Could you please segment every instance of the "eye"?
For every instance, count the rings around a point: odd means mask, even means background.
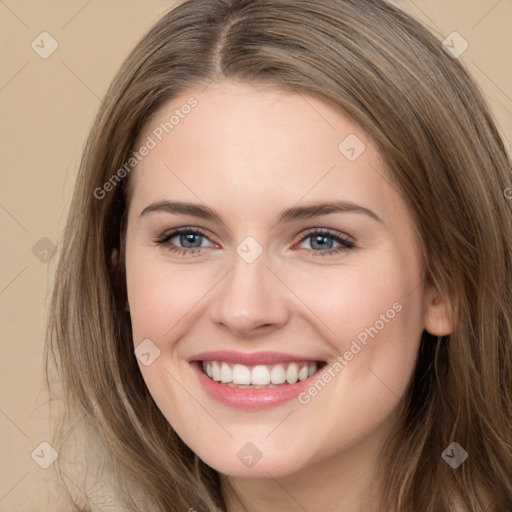
[[[169,251],[185,256],[191,256],[200,252],[202,248],[214,246],[209,240],[205,232],[199,228],[195,228],[183,227],[164,234],[153,241],[160,246],[166,246]],[[326,229],[316,229],[303,236],[299,244],[302,244],[309,240],[311,249],[305,249],[312,255],[317,256],[333,255],[354,248],[355,246],[354,242],[338,234]]]
[[[211,246],[203,243],[208,240],[205,232],[198,228],[178,228],[155,239],[155,243],[158,245],[166,245],[169,251],[184,255],[190,255],[195,254],[200,251],[201,248]]]
[[[335,254],[354,248],[355,243],[329,230],[323,229],[318,229],[308,233],[301,239],[300,244],[301,244],[309,240],[311,249],[307,251],[314,256],[322,256]],[[338,247],[334,245],[338,243]]]

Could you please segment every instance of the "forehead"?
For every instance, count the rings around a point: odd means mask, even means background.
[[[192,89],[168,102],[150,120],[139,135],[136,149],[147,143],[153,147],[140,162],[133,174],[134,199],[141,202],[162,199],[167,195],[214,201],[218,204],[220,193],[223,200],[229,196],[231,206],[245,208],[251,205],[261,207],[263,197],[270,202],[295,203],[302,199],[318,199],[327,193],[334,199],[350,194],[350,200],[371,203],[395,192],[384,188],[387,181],[383,164],[375,145],[357,124],[322,101],[310,96],[268,87],[256,87],[246,84],[227,82],[217,82],[204,89]]]

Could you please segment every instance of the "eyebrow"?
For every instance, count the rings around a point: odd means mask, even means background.
[[[313,218],[335,213],[355,212],[367,215],[377,221],[382,222],[379,216],[372,211],[365,207],[350,201],[328,201],[330,202],[315,203],[304,206],[296,206],[285,209],[279,215],[278,222],[289,222]],[[179,214],[188,215],[224,224],[220,215],[214,210],[204,205],[186,202],[166,201],[161,201],[152,204],[144,208],[139,216],[141,217],[152,212],[165,212],[173,214]]]

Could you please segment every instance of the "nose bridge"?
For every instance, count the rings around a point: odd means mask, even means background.
[[[277,279],[267,266],[269,262],[267,256],[262,249],[258,249],[251,240],[246,239],[238,246],[234,255],[232,269],[225,277],[216,295],[215,302],[211,310],[211,317],[214,322],[242,336],[250,336],[252,332],[264,326],[268,329],[272,327],[281,327],[287,321],[288,315],[285,297]]]

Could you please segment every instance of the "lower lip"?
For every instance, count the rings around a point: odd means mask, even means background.
[[[231,407],[244,410],[260,410],[275,407],[295,398],[302,392],[310,386],[312,380],[318,379],[319,371],[304,380],[296,383],[270,388],[251,389],[249,388],[237,388],[222,384],[212,380],[201,369],[201,363],[196,361],[191,364],[207,394],[216,400]]]

